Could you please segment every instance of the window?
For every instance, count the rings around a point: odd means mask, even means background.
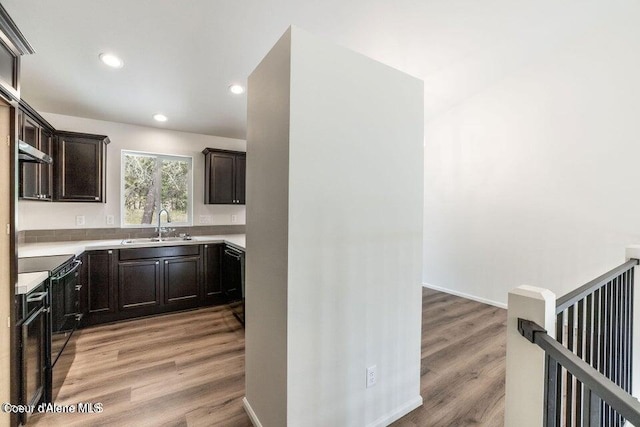
[[[122,176],[121,221],[123,227],[153,227],[157,226],[159,210],[163,208],[169,211],[172,225],[192,225],[192,158],[188,157],[164,155],[138,152],[122,151]],[[163,226],[166,220],[163,213]]]

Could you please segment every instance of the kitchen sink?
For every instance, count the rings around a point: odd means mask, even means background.
[[[149,244],[150,243],[168,243],[175,242],[190,241],[195,240],[190,236],[188,237],[163,237],[161,240],[157,237],[147,238],[125,239],[120,242],[124,245]]]

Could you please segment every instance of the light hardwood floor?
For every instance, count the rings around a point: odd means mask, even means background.
[[[504,406],[506,339],[506,310],[436,291],[423,289],[423,302],[421,392],[424,402],[421,406],[392,425],[398,427],[427,426],[431,427],[466,426],[503,426]]]
[[[78,334],[76,359],[61,390],[57,403],[102,402],[105,411],[98,414],[46,414],[33,417],[36,426],[202,426],[247,427],[252,425],[242,409],[241,400],[244,394],[244,331],[227,308],[216,307],[85,329]],[[423,293],[422,392],[425,405],[393,424],[398,427],[423,426],[503,425],[506,311],[451,295],[425,289]]]

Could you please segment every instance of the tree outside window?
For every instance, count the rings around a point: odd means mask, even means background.
[[[191,225],[192,221],[191,197],[192,181],[192,158],[188,157],[161,155],[147,153],[122,151],[122,220],[123,226],[157,226],[157,212],[162,208],[167,209],[170,213],[173,225]]]

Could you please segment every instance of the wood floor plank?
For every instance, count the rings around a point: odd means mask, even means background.
[[[78,331],[76,342],[77,354],[56,403],[100,402],[104,404],[104,412],[95,414],[40,414],[31,418],[34,426],[81,426],[250,427],[251,423],[242,406],[244,391],[244,331],[228,308],[220,306],[92,327]],[[429,289],[423,289],[423,313],[421,393],[424,399],[424,405],[394,423],[394,427],[502,426],[504,413],[504,383],[506,332],[506,311],[497,308]]]

